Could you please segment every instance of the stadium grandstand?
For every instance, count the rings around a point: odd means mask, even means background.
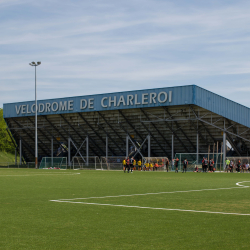
[[[73,163],[73,157],[81,157],[85,162],[92,157],[117,157],[134,156],[138,158],[151,157],[168,157],[172,160],[178,152],[193,155],[197,154],[218,153],[223,154],[223,163],[228,156],[250,156],[250,138],[249,134],[250,124],[250,109],[195,85],[170,87],[104,94],[44,100],[40,100],[37,105],[38,119],[38,145],[39,163],[43,157],[67,157],[67,162],[70,167]],[[12,136],[17,151],[20,155],[20,161],[34,162],[35,152],[35,101],[5,104],[3,105],[4,117],[8,127],[8,131]]]

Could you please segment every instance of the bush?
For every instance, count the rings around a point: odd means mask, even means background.
[[[10,153],[14,153],[15,151],[15,146],[14,146],[10,137],[6,129],[7,127],[7,126],[3,117],[3,110],[4,109],[0,108],[0,151],[8,152]]]

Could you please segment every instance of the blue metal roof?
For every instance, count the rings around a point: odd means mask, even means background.
[[[120,109],[143,108],[165,106],[190,105],[191,104],[196,105],[236,122],[245,126],[250,127],[250,109],[244,106],[195,85],[189,85],[187,86],[183,86],[162,88],[142,90],[93,95],[72,97],[54,99],[42,100],[38,101],[38,115],[46,115],[97,111],[116,110]],[[33,101],[25,102],[3,104],[4,118],[34,116],[35,108],[34,100]]]
[[[202,88],[194,85],[193,88],[194,89],[193,104],[194,104],[205,109],[224,117],[228,119],[248,127],[250,127],[250,108],[244,106],[233,101],[216,94]]]

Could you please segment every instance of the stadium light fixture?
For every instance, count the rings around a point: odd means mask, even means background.
[[[41,63],[39,60],[36,64],[34,61],[28,64],[31,66],[35,66],[35,167],[37,170],[38,166],[38,155],[37,138],[37,96],[36,79],[36,67],[40,65]]]

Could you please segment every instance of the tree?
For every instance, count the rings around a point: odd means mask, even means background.
[[[14,153],[15,151],[15,146],[14,146],[12,141],[6,129],[7,127],[7,126],[3,117],[3,110],[4,109],[0,108],[0,151],[8,152],[10,153]]]

